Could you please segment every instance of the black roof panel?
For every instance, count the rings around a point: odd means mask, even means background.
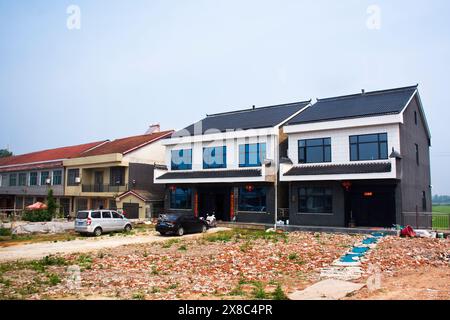
[[[416,90],[417,86],[369,92],[351,95],[322,99],[318,99],[317,102],[290,120],[287,125],[336,120],[380,115],[397,114],[401,112]]]
[[[228,130],[242,130],[264,128],[273,127],[281,123],[308,105],[310,101],[301,102],[265,107],[255,108],[223,113],[208,115],[202,120],[189,126],[184,129],[173,134],[173,137],[190,135],[197,135],[204,134],[208,129],[208,133],[225,132]]]
[[[157,178],[157,180],[166,179],[188,179],[211,178],[228,178],[251,177],[260,177],[262,173],[260,169],[247,169],[245,170],[222,170],[202,171],[180,172],[168,172]]]
[[[289,171],[285,173],[285,176],[317,175],[342,174],[351,174],[374,173],[382,173],[391,171],[391,162],[381,162],[379,163],[359,163],[353,164],[331,165],[302,166],[296,166],[292,167]]]

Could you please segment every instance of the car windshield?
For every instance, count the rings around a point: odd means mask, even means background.
[[[160,220],[171,221],[175,221],[181,216],[178,214],[162,214],[160,218],[162,219]]]
[[[87,211],[79,211],[77,214],[77,219],[87,219],[88,215],[89,212]]]

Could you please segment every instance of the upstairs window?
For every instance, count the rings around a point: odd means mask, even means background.
[[[182,209],[187,210],[192,209],[192,189],[188,188],[174,188],[170,190],[170,208],[173,209]]]
[[[13,173],[9,175],[9,186],[16,186],[17,182],[17,174],[15,173]]]
[[[261,166],[263,162],[266,158],[266,143],[257,143],[255,144],[249,144],[239,145],[239,167],[254,167]]]
[[[55,170],[57,171],[53,171],[53,185],[61,185],[62,183],[62,171],[60,170]]]
[[[26,186],[27,184],[27,174],[25,173],[19,173],[19,177],[18,184],[20,186]]]
[[[387,133],[378,133],[380,134],[358,135],[354,136],[350,136],[350,161],[362,161],[375,160],[388,159],[388,152]]]
[[[30,186],[36,186],[38,181],[37,172],[30,172]]]
[[[0,176],[0,186],[2,187],[6,187],[7,185],[7,176],[8,175],[4,174]]]
[[[68,176],[67,185],[70,186],[75,186],[77,185],[76,178],[78,178],[80,173],[79,174],[79,169],[69,169],[68,172]]]
[[[226,168],[226,146],[222,146],[220,147],[207,147],[203,148],[203,169],[211,169]]]
[[[331,162],[331,138],[319,138],[321,139],[316,139],[298,140],[298,163],[316,163]]]
[[[45,171],[41,172],[40,186],[41,184],[42,186],[47,185],[47,179],[49,179],[49,173],[48,171]]]
[[[191,170],[192,168],[192,149],[183,149],[181,150],[172,150],[171,153],[171,170]]]
[[[125,168],[123,167],[112,167],[110,170],[110,185],[115,186],[124,186],[125,184]]]

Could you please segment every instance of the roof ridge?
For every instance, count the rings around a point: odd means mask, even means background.
[[[161,134],[166,134],[173,131],[174,130],[166,130],[162,131],[156,132],[146,134],[142,134],[138,135],[124,137],[122,138],[118,138],[111,141],[108,141],[111,143],[115,141],[118,141],[133,138],[148,136],[156,135]]]
[[[282,104],[274,105],[245,109],[231,111],[218,113],[212,114],[207,114],[207,117],[212,117],[225,115],[242,113],[246,112],[259,111],[259,110],[275,108],[283,107],[292,105],[309,103],[311,102],[311,98],[310,100],[308,100],[296,102]]]
[[[325,98],[317,98],[317,101],[325,101],[338,100],[352,98],[352,97],[365,96],[381,94],[385,93],[401,91],[405,91],[409,89],[416,89],[418,88],[418,84],[415,85],[388,89],[377,90],[361,93],[352,94],[337,96]]]

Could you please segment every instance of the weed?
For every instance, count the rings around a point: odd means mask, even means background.
[[[151,274],[154,275],[159,275],[159,272],[156,266],[152,266]]]
[[[138,293],[134,293],[132,296],[132,299],[137,300],[144,300],[145,298],[145,294],[141,292],[136,292]]]
[[[172,284],[167,288],[170,290],[176,289],[178,287],[178,283],[174,283],[176,284]]]
[[[284,292],[280,284],[278,284],[275,290],[272,294],[272,299],[275,300],[288,300],[288,298]]]
[[[0,236],[11,236],[11,229],[5,228],[0,228]]]
[[[61,283],[61,281],[60,277],[56,274],[49,274],[47,275],[48,279],[48,283],[52,286],[54,286],[60,283]]]
[[[180,251],[187,251],[187,249],[186,245],[182,245],[177,249]]]
[[[238,284],[237,286],[230,291],[229,295],[232,296],[241,296],[245,295],[245,293],[242,288],[242,285]]]
[[[255,287],[253,290],[252,294],[255,299],[267,299],[267,294],[264,289],[264,285],[260,282],[256,281],[252,283]]]
[[[90,255],[82,254],[78,257],[77,262],[78,264],[81,268],[86,269],[91,269],[93,260],[91,256]]]
[[[288,259],[291,260],[296,260],[298,257],[297,253],[291,253],[288,255]]]
[[[152,287],[151,293],[156,294],[154,293],[159,293],[160,291],[161,290],[157,287]]]
[[[179,241],[179,239],[170,239],[172,240],[165,241],[162,246],[162,248],[169,248],[174,244],[178,243]]]

